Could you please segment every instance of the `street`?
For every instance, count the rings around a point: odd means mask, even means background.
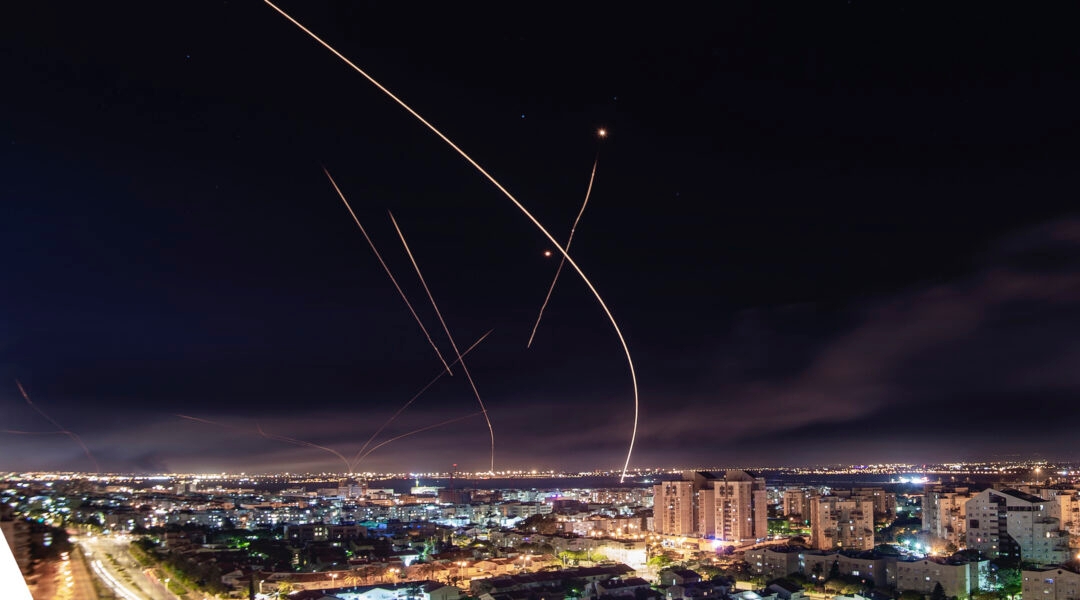
[[[115,535],[108,536],[83,534],[71,539],[81,547],[93,575],[105,583],[117,596],[126,600],[179,600],[177,596],[166,590],[165,584],[146,574],[135,558],[129,552],[130,537]]]

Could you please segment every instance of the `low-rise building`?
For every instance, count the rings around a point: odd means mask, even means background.
[[[937,584],[941,585],[947,597],[968,597],[972,591],[978,588],[980,579],[984,580],[989,566],[989,561],[960,561],[947,559],[926,558],[918,560],[901,560],[896,562],[896,587],[898,591],[912,591],[924,594],[930,594]]]
[[[1075,600],[1080,599],[1080,574],[1068,568],[1060,566],[1057,567],[1022,571],[1022,597],[1026,600]]]

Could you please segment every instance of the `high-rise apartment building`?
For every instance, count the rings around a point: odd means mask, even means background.
[[[935,551],[944,552],[945,548],[951,543],[957,550],[966,546],[966,504],[972,498],[969,489],[964,487],[952,488],[937,486],[926,491],[922,508],[922,530],[927,532],[931,546]]]
[[[718,479],[713,483],[715,492],[714,497],[715,508],[716,538],[736,543],[750,542],[767,537],[768,528],[767,517],[767,493],[764,478],[753,475],[745,471],[733,471],[724,472],[723,479]]]
[[[694,535],[696,527],[695,514],[694,508],[695,498],[694,482],[690,481],[668,481],[654,486],[654,528],[657,533],[672,535]]]
[[[825,496],[817,499],[811,510],[812,543],[814,548],[825,550],[847,549],[868,550],[874,548],[873,511],[873,499],[861,497],[842,498],[835,496]]]
[[[721,474],[702,472],[685,472],[683,481],[665,482],[654,486],[654,530],[661,534],[693,535],[738,543],[753,541],[767,536],[767,494],[764,479],[745,472],[732,470]]]
[[[988,489],[973,496],[966,505],[967,530],[967,547],[978,550],[990,558],[1005,557],[1038,564],[1059,564],[1069,560],[1068,534],[1060,529],[1060,520],[1051,515],[1050,503],[1043,498],[1013,489]]]
[[[798,515],[804,520],[810,520],[811,500],[813,491],[806,488],[797,488],[795,489],[784,489],[782,497],[782,513],[787,517]]]

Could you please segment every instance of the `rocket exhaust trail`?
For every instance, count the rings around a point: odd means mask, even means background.
[[[458,349],[452,336],[423,277],[418,265],[406,242],[405,238],[391,212],[390,219],[402,242],[406,252],[423,286],[443,328],[460,363],[463,371],[475,395],[489,429],[491,441],[491,472],[494,473],[495,438],[492,425],[486,409],[464,360],[463,356]]]
[[[266,433],[258,422],[256,422],[256,427],[259,434],[268,439],[290,443],[301,446],[322,450],[332,454],[340,459],[345,465],[346,469],[345,473],[349,473],[351,469],[348,459],[340,453],[330,448],[302,440]]]
[[[193,421],[212,425],[225,428],[239,429],[238,427],[209,420],[186,415],[182,414],[175,414],[177,417]]]
[[[300,446],[318,449],[333,454],[345,463],[348,472],[349,464],[347,459],[338,452],[330,448],[302,440],[267,433],[262,429],[260,424],[256,421],[256,433],[267,439],[289,443]],[[224,428],[237,430],[252,434],[251,430],[237,426],[191,416],[182,414],[174,414],[179,418]]]
[[[485,414],[482,412],[478,412],[451,419],[445,421],[408,432],[388,439],[368,449],[359,459],[357,465],[370,454],[379,448],[397,440],[419,433],[447,425],[458,421]]]
[[[381,256],[373,242],[366,232],[344,195],[326,168],[323,169],[330,182],[341,199],[375,255],[404,301],[406,305],[445,368],[448,374],[453,375],[452,371],[426,329],[387,265]]]
[[[639,396],[635,370],[628,346],[613,315],[594,286],[574,260],[570,257],[563,247],[523,205],[504,187],[465,152],[418,113],[339,52],[311,31],[268,0],[264,2],[340,59],[393,100],[429,129],[454,150],[490,182],[526,216],[560,252],[571,266],[578,274],[593,294],[609,319],[622,346],[626,356],[631,377],[634,395],[634,422],[629,448],[620,481],[625,479],[635,443],[639,417]]]
[[[358,461],[361,455],[374,440],[381,431],[391,423],[409,406],[416,400],[442,377],[445,371],[441,371],[434,378],[401,407],[382,425],[377,429],[356,454],[353,459],[354,462]],[[467,355],[489,335],[491,334],[493,330],[489,330],[468,348],[462,353],[462,357]],[[457,364],[459,359],[455,359],[450,365]]]
[[[58,433],[63,433],[82,447],[87,458],[94,464],[95,472],[100,472],[100,465],[87,446],[79,436],[61,425],[33,403],[30,397],[22,385],[20,381],[16,379],[15,382],[21,394],[24,399],[32,409],[44,418],[58,430]]]
[[[30,431],[20,430],[2,429],[0,433],[23,435],[58,435],[62,434],[67,436],[70,432],[64,430],[52,431]]]
[[[584,201],[572,225],[567,241],[566,246],[563,250],[564,255],[561,259],[549,289],[541,307],[527,344],[527,348],[531,348],[531,344],[534,338],[544,312],[552,294],[559,276],[566,262],[566,253],[568,253],[577,226],[589,200],[595,176],[598,163],[598,154],[593,165]]]

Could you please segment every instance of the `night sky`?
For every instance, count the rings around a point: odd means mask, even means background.
[[[1080,51],[1068,15],[1016,3],[1006,9],[885,2],[654,4],[646,11],[537,4],[505,5],[491,13],[454,2],[434,11],[382,2],[291,2],[287,9],[443,130],[515,194],[561,240],[565,240],[599,155],[595,186],[570,250],[620,322],[636,364],[641,392],[641,422],[632,467],[953,461],[989,458],[1079,459],[1080,325]],[[264,438],[255,430],[306,440],[350,455],[442,366],[321,170],[331,171],[444,354],[453,354],[387,216],[396,217],[460,348],[494,329],[466,360],[495,425],[496,469],[621,469],[631,432],[634,401],[625,357],[608,319],[576,274],[564,269],[531,349],[524,347],[558,262],[558,252],[490,183],[396,104],[261,1],[34,3],[5,9],[0,38],[0,428],[40,432],[57,429],[21,399],[17,378],[44,412],[84,439],[104,471],[342,471],[342,461],[327,452]],[[362,461],[360,470],[487,470],[489,435],[465,378],[456,370],[410,406],[380,439],[469,414],[470,418],[388,444]],[[0,434],[0,469],[94,470],[80,446],[61,434]]]

